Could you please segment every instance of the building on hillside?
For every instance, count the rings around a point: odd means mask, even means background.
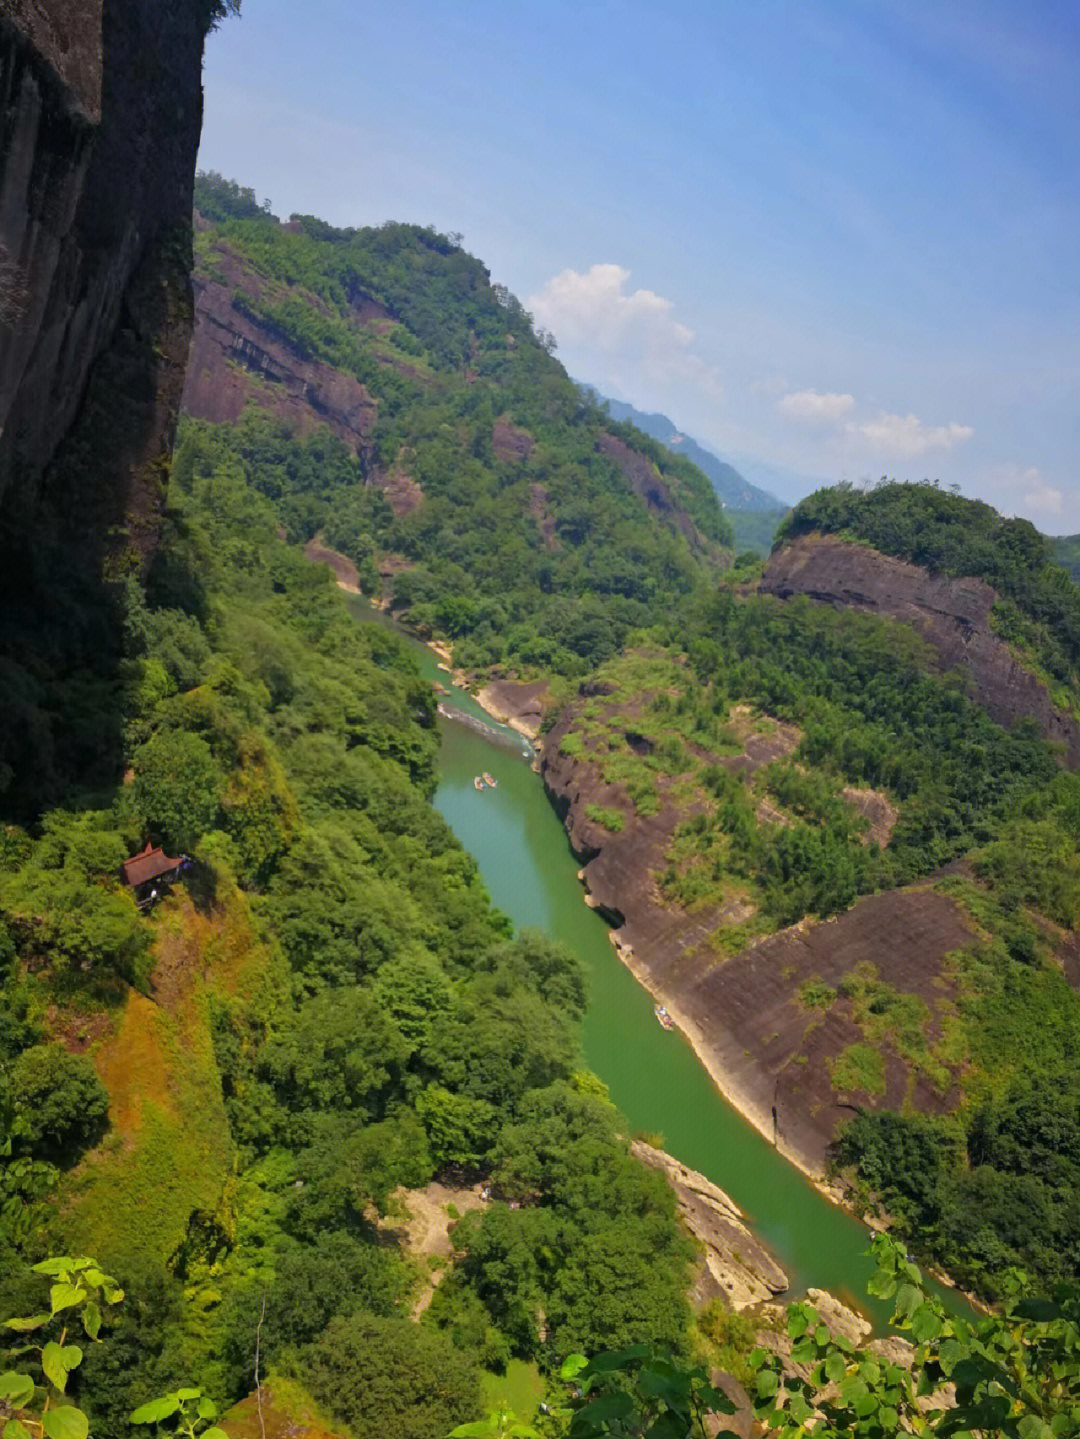
[[[166,887],[177,880],[193,864],[188,856],[168,857],[161,847],[154,847],[148,842],[144,850],[124,862],[123,869],[125,881],[134,889],[136,900],[142,908],[154,903],[161,895]]]

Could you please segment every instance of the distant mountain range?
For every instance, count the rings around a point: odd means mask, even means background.
[[[782,513],[789,507],[775,495],[750,483],[737,469],[719,458],[693,438],[682,433],[665,414],[642,412],[631,405],[604,397],[598,397],[606,404],[612,418],[619,421],[628,421],[675,453],[683,455],[696,465],[709,479],[726,509],[766,513]]]

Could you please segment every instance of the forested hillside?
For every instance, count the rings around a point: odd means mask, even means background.
[[[645,1335],[681,1347],[687,1342],[686,1245],[666,1182],[629,1158],[624,1130],[597,1082],[582,1072],[576,1031],[585,996],[578,962],[539,935],[514,936],[489,904],[474,867],[429,805],[434,765],[433,697],[392,635],[354,623],[329,577],[277,537],[286,512],[247,453],[247,433],[189,425],[176,456],[165,535],[145,596],[128,586],[125,670],[110,704],[124,713],[125,782],[116,789],[74,793],[32,827],[0,830],[0,1141],[12,1154],[0,1172],[0,1314],[34,1312],[41,1284],[26,1267],[49,1252],[93,1253],[121,1283],[126,1297],[102,1344],[90,1346],[73,1388],[101,1436],[124,1433],[132,1406],[191,1377],[224,1403],[251,1390],[258,1336],[263,1370],[293,1376],[356,1436],[445,1431],[480,1411],[479,1373],[517,1356],[547,1364],[576,1347],[593,1351]],[[395,1230],[377,1227],[395,1186],[424,1187],[436,1175],[488,1175],[494,1199],[469,1218],[467,1254],[442,1283],[420,1326],[407,1320],[428,1279]],[[194,863],[158,902],[142,909],[117,872],[148,838]],[[389,1399],[373,1375],[397,1374]]]
[[[752,559],[730,565],[730,530],[702,473],[581,397],[520,305],[451,237],[405,225],[338,231],[309,216],[281,224],[240,187],[212,176],[199,182],[197,335],[160,549],[146,583],[113,573],[115,673],[65,676],[33,702],[59,715],[94,765],[40,815],[6,814],[0,845],[0,1314],[33,1314],[42,1300],[29,1264],[54,1251],[94,1254],[123,1285],[126,1299],[71,1383],[103,1439],[122,1434],[134,1405],[191,1378],[225,1404],[251,1392],[257,1360],[288,1408],[362,1439],[437,1436],[482,1412],[495,1375],[521,1360],[535,1390],[569,1354],[646,1344],[743,1365],[751,1333],[719,1309],[694,1327],[687,1296],[692,1254],[665,1178],[631,1158],[626,1125],[580,1060],[583,972],[574,957],[535,932],[514,935],[430,801],[437,767],[434,697],[393,635],[351,619],[327,571],[305,562],[299,546],[317,538],[353,562],[362,586],[474,675],[550,680],[566,702],[546,714],[542,770],[628,963],[683,1013],[721,1072],[738,1074],[748,1112],[801,1162],[818,1145],[868,1208],[883,1202],[912,1245],[991,1298],[1022,1263],[1040,1286],[1080,1278],[1080,1147],[1073,1059],[1080,1036],[1080,777],[1034,722],[1006,725],[902,614],[866,614],[847,596],[769,593]],[[927,486],[823,491],[796,508],[781,544],[814,535],[994,586],[993,624],[1017,671],[1029,664],[1073,713],[1080,598],[1031,527]],[[399,1204],[404,1190],[459,1221],[449,1257],[414,1252]],[[122,882],[122,865],[150,841],[175,860],[181,875],[153,894]],[[18,614],[22,645],[57,632],[58,614]]]
[[[883,553],[907,559],[937,574],[982,578],[999,593],[993,617],[998,634],[1021,648],[1028,661],[1075,692],[1080,652],[1080,591],[1053,560],[1051,544],[1028,520],[1001,517],[991,506],[924,484],[892,483],[864,491],[846,485],[819,491],[796,505],[777,538],[776,547],[808,532],[834,533],[869,545]]]
[[[280,501],[290,539],[307,540],[318,532],[356,563],[366,590],[378,589],[380,565],[393,608],[417,630],[454,641],[456,662],[474,669],[499,663],[518,673],[581,673],[619,650],[631,630],[685,600],[720,562],[731,535],[710,484],[694,466],[629,426],[614,424],[570,381],[520,304],[450,237],[403,225],[340,232],[309,216],[281,225],[220,178],[203,176],[195,200],[205,220],[197,238],[198,322],[186,404],[195,417],[243,420],[260,485]],[[324,420],[343,443],[299,474],[273,447]],[[307,364],[305,393],[316,397],[296,419],[284,370]]]
[[[782,515],[787,507],[776,496],[752,484],[732,465],[722,460],[692,437],[681,432],[665,414],[643,412],[628,404],[605,397],[601,402],[615,420],[628,422],[658,441],[674,453],[681,454],[698,466],[712,483],[725,509],[753,513]]]
[[[1020,1264],[1045,1284],[1077,1277],[1075,1094],[1068,1059],[1080,1029],[1076,932],[1080,919],[1080,782],[1030,724],[996,725],[960,674],[943,673],[933,646],[901,621],[846,608],[842,589],[828,603],[752,593],[737,570],[714,597],[651,631],[650,642],[602,668],[557,717],[544,749],[545,779],[566,814],[594,901],[621,918],[620,941],[657,992],[693,1018],[715,1063],[737,1075],[747,1105],[813,1167],[826,1142],[868,1199],[876,1191],[911,1241],[958,1278],[994,1295],[1009,1264]],[[796,507],[786,536],[828,529],[949,573],[992,578],[1002,599],[992,614],[1075,696],[1072,630],[1080,593],[1048,560],[1033,527],[929,487],[887,486],[872,492],[824,491]]]

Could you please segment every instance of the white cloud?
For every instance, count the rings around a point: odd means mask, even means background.
[[[872,420],[848,423],[845,428],[848,434],[867,440],[877,449],[890,451],[897,456],[914,457],[933,449],[950,450],[956,445],[971,438],[974,432],[972,427],[953,422],[939,426],[926,426],[914,413],[903,416],[882,411]]]
[[[1040,516],[1055,517],[1061,514],[1064,496],[1062,491],[1045,482],[1037,468],[1029,467],[1019,474],[1016,483],[1021,492],[1017,512],[1024,515],[1030,512]]]
[[[778,401],[778,408],[784,416],[797,422],[815,425],[836,423],[852,410],[855,403],[853,395],[845,393],[818,393],[814,389],[786,394]]]
[[[674,318],[672,302],[648,289],[626,290],[631,272],[615,263],[594,264],[586,273],[568,269],[552,278],[526,302],[539,324],[554,332],[562,351],[578,350],[606,362],[614,361],[655,381],[689,380],[715,400],[723,391],[717,371],[692,349],[694,333],[688,326]]]

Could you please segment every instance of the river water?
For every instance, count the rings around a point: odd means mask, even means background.
[[[494,904],[512,918],[515,927],[536,926],[570,947],[586,965],[590,978],[590,1001],[583,1026],[586,1064],[604,1081],[616,1106],[628,1117],[632,1131],[662,1136],[663,1146],[683,1163],[705,1174],[729,1194],[789,1274],[792,1298],[811,1286],[829,1289],[880,1323],[888,1317],[882,1306],[866,1298],[866,1283],[872,1272],[867,1230],[823,1196],[722,1098],[682,1035],[664,1031],[655,1019],[652,999],[618,960],[605,922],[586,906],[565,832],[531,766],[532,747],[517,734],[492,721],[469,694],[453,688],[430,650],[410,639],[425,676],[449,689],[442,708],[440,780],[434,803],[478,865]],[[473,778],[487,770],[498,782],[497,788],[477,791]],[[371,622],[372,611],[357,601],[356,615]]]

